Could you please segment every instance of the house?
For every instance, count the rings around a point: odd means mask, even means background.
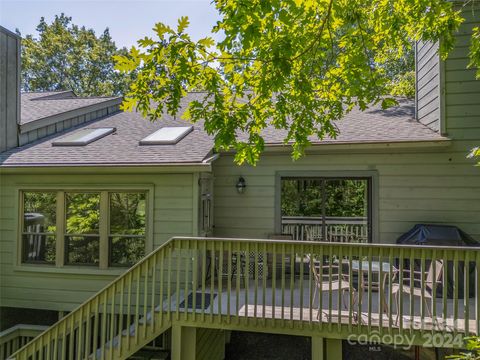
[[[401,346],[461,347],[464,335],[480,335],[480,248],[455,247],[397,246],[395,240],[417,223],[456,225],[480,242],[480,172],[465,155],[480,142],[480,82],[475,80],[474,70],[466,70],[469,35],[479,16],[467,11],[455,49],[444,62],[436,55],[437,44],[421,43],[416,44],[416,101],[401,100],[398,106],[385,111],[374,107],[364,112],[354,111],[337,124],[341,134],[335,139],[314,140],[305,157],[292,163],[289,147],[282,144],[283,133],[269,128],[265,133],[266,149],[257,167],[234,165],[232,152],[214,153],[212,140],[199,124],[192,125],[168,116],[153,124],[136,113],[119,112],[120,98],[79,98],[69,91],[20,94],[18,78],[18,37],[0,27],[0,212],[0,294],[3,328],[20,324],[53,325],[15,354],[13,358],[128,358],[163,335],[174,359],[222,359],[229,331],[249,331],[311,337],[312,359],[342,359],[342,340],[386,343]],[[9,355],[22,344],[13,340],[0,349]],[[183,106],[203,93],[190,93],[184,100]],[[418,270],[425,274],[412,281]],[[305,206],[317,202],[313,211]]]

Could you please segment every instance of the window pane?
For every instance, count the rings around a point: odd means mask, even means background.
[[[327,241],[342,242],[368,242],[368,223],[367,219],[368,215],[368,181],[364,179],[329,179],[325,181],[325,213],[327,222],[325,235]]]
[[[56,230],[56,192],[23,192],[24,208],[24,232],[35,233],[54,233]]]
[[[367,179],[343,178],[283,178],[281,182],[281,195],[282,233],[291,234],[295,240],[316,240],[350,242],[361,242],[368,241],[369,192]]]
[[[66,263],[71,264],[98,265],[99,259],[99,237],[95,236],[65,236],[66,256]]]
[[[37,234],[25,234],[22,236],[23,240],[23,258],[24,262],[34,262],[51,263],[55,263],[56,245],[55,236],[51,235]]]
[[[145,219],[146,193],[134,193],[126,192],[124,193],[110,193],[110,234],[127,235],[145,235]]]
[[[110,265],[132,265],[136,263],[144,257],[145,253],[145,238],[141,237],[110,237]]]
[[[66,193],[66,233],[71,234],[99,234],[100,203],[100,193]]]
[[[334,180],[326,180],[325,186],[326,194],[326,201],[325,205],[326,209],[326,217],[367,217],[367,211],[368,202],[367,195],[367,180],[345,179],[336,179]]]

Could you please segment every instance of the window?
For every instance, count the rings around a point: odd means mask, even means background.
[[[291,234],[294,239],[303,240],[345,242],[371,242],[371,178],[357,178],[283,177],[281,181],[281,213],[282,233]]]
[[[165,127],[160,129],[146,137],[139,142],[140,145],[153,145],[174,144],[178,143],[182,139],[189,134],[193,130],[193,126],[188,126],[186,127]]]
[[[145,193],[109,193],[110,216],[109,247],[110,251],[109,258],[109,263],[113,266],[130,265],[139,261],[145,254]]]
[[[86,128],[77,131],[72,134],[66,136],[54,141],[52,144],[54,146],[84,146],[88,144],[104,137],[116,131],[116,128]]]
[[[99,265],[99,254],[100,236],[99,232],[100,214],[100,193],[73,193],[67,192],[65,195],[65,212],[66,216],[65,221],[65,250],[66,258],[66,264]]]
[[[56,193],[52,192],[24,192],[23,199],[24,219],[22,229],[23,261],[30,263],[46,263],[55,264],[56,255]]]
[[[26,191],[22,193],[23,205],[22,242],[22,262],[26,263],[53,264],[58,266],[69,265],[85,265],[103,268],[110,266],[129,266],[139,261],[145,254],[146,230],[146,191],[75,191]]]

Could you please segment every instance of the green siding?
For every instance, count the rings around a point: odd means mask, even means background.
[[[378,175],[378,219],[379,241],[383,243],[393,243],[399,235],[411,228],[415,223],[441,223],[457,225],[480,241],[480,169],[473,166],[474,162],[465,156],[471,147],[480,142],[480,124],[477,128],[464,130],[477,140],[461,141],[453,141],[451,147],[432,149],[420,149],[408,151],[377,150],[375,151],[327,152],[323,154],[310,154],[294,163],[288,154],[264,154],[259,164],[255,167],[234,165],[232,156],[223,155],[214,165],[215,183],[215,236],[259,238],[264,238],[275,231],[275,189],[276,173],[284,171],[312,172],[331,171],[376,171]],[[240,175],[247,181],[247,191],[241,195],[236,192],[235,183]]]
[[[1,306],[22,307],[56,310],[72,310],[116,277],[121,270],[117,270],[113,272],[96,270],[91,268],[75,268],[67,267],[58,269],[50,268],[50,272],[42,271],[46,267],[38,266],[24,267],[17,264],[17,255],[18,189],[30,186],[46,187],[79,186],[99,187],[115,189],[124,186],[148,186],[153,192],[153,224],[153,247],[157,247],[175,235],[196,235],[196,231],[194,217],[197,211],[194,207],[194,174],[113,175],[0,175],[0,260]]]

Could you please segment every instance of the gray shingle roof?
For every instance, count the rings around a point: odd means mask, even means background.
[[[449,140],[415,120],[414,115],[414,105],[412,101],[400,99],[398,106],[384,110],[379,106],[374,106],[365,111],[358,109],[354,109],[341,120],[335,123],[338,130],[338,136],[334,139],[327,137],[321,140],[315,137],[310,138],[312,144],[367,143],[405,142]],[[287,130],[279,130],[272,127],[268,127],[262,133],[266,143],[271,145],[278,144],[283,144],[283,140],[287,134]]]
[[[162,127],[169,126],[185,126],[186,122],[169,118],[153,123],[145,119],[137,113],[118,113],[106,118],[85,124],[83,126],[70,129],[70,131],[55,135],[10,151],[0,154],[0,163],[4,166],[34,166],[43,165],[48,166],[57,165],[126,165],[180,163],[200,163],[210,152],[212,148],[212,141],[200,127],[196,126],[191,133],[175,145],[138,145],[140,140]],[[116,127],[116,133],[104,137],[85,146],[52,146],[53,140],[83,128],[97,128],[100,127]]]
[[[139,145],[140,140],[162,127],[169,126],[186,126],[186,122],[167,115],[160,120],[153,123],[143,118],[140,114],[127,112],[115,114],[51,136],[30,144],[0,154],[0,166],[39,166],[82,165],[86,166],[105,165],[136,165],[147,164],[156,165],[178,163],[200,163],[210,154],[213,147],[213,139],[205,133],[200,122],[194,125],[194,131],[175,145]],[[323,140],[311,139],[313,144],[375,143],[409,142],[449,140],[414,120],[413,115],[413,106],[410,102],[402,101],[399,106],[388,110],[372,108],[364,112],[355,109],[337,124],[340,133],[336,139],[327,138]],[[62,146],[52,146],[53,140],[82,128],[97,128],[100,127],[114,127],[118,130],[114,133],[85,146],[76,147]],[[263,133],[267,145],[282,144],[287,132],[269,127]],[[204,96],[199,93],[191,93],[181,102],[184,109],[189,102]]]
[[[117,97],[93,97],[87,98],[77,97],[70,91],[63,91],[59,92],[44,92],[22,93],[21,96],[21,118],[20,125],[70,111],[75,110],[115,99]]]

